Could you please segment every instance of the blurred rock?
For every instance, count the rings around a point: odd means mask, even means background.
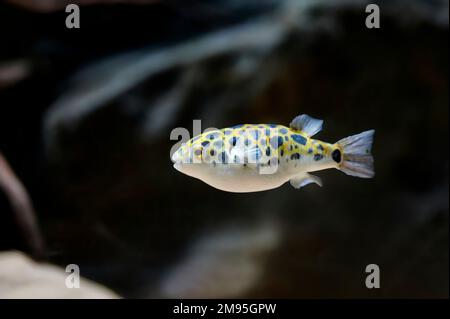
[[[186,258],[168,272],[164,279],[158,296],[168,298],[234,298],[242,296],[257,285],[258,281],[262,279],[265,263],[280,242],[280,232],[276,224],[266,222],[265,224],[251,226],[250,228],[237,225],[225,227],[220,231],[204,235],[194,243],[186,253]]]
[[[110,290],[98,284],[83,278],[80,279],[80,288],[76,288],[70,289],[66,287],[65,280],[69,274],[62,269],[53,265],[35,262],[22,253],[18,252],[2,252],[0,255],[0,298],[5,299],[27,299],[31,298],[44,299],[50,298],[63,299],[102,299],[119,298],[116,294]]]

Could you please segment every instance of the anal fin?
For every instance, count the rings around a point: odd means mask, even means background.
[[[309,174],[310,173],[303,173],[298,175],[297,175],[290,179],[290,183],[294,188],[298,189],[312,183],[314,183],[320,186],[324,185],[323,184],[321,178],[317,176]]]

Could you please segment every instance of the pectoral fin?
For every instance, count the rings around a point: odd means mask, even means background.
[[[302,173],[304,174],[297,175],[290,179],[290,183],[294,188],[298,189],[309,184],[314,183],[320,186],[323,186],[322,181],[320,177],[312,175],[308,173]]]

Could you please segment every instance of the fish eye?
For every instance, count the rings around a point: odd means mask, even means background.
[[[337,149],[332,152],[332,158],[335,162],[340,163],[341,161],[341,151],[338,149]]]

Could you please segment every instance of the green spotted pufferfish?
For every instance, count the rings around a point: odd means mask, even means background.
[[[309,173],[330,168],[335,168],[349,175],[364,178],[372,178],[374,174],[374,163],[371,152],[374,130],[369,130],[362,133],[344,138],[333,144],[311,138],[322,129],[323,121],[304,114],[295,118],[288,127],[282,125],[266,124],[247,124],[209,131],[194,137],[187,142],[182,144],[172,155],[172,160],[176,169],[185,174],[200,179],[211,186],[224,191],[241,193],[262,191],[276,188],[288,181],[296,189],[312,183],[322,186],[321,178]]]

